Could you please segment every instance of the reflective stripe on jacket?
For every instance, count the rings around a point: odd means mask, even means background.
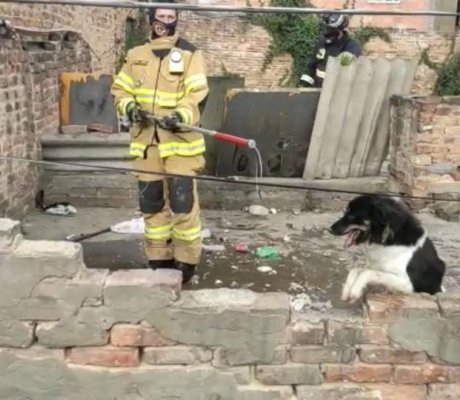
[[[134,101],[138,103],[142,109],[159,117],[169,115],[173,112],[178,112],[185,124],[192,125],[198,124],[200,120],[200,105],[206,98],[209,91],[206,74],[205,62],[201,51],[188,42],[180,38],[176,35],[170,37],[155,39],[130,50],[120,71],[115,78],[111,90],[117,110],[120,114],[125,115],[128,104]],[[130,148],[130,154],[134,157],[144,157],[147,146],[158,145],[161,157],[167,157],[174,155],[191,156],[201,154],[205,151],[203,135],[195,132],[173,132],[157,127],[157,136],[152,126],[145,127],[135,126],[131,129],[132,142]],[[166,50],[166,54],[159,55],[158,52]],[[175,69],[178,64],[182,66],[179,70]],[[182,60],[175,64],[177,58]]]

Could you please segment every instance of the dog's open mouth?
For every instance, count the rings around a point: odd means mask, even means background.
[[[356,245],[359,237],[361,235],[362,231],[361,229],[351,229],[347,231],[346,236],[345,243],[345,247],[350,247]]]

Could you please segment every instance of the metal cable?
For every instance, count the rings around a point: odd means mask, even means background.
[[[203,5],[195,5],[179,3],[158,3],[154,2],[150,3],[144,2],[124,0],[0,0],[0,3],[23,4],[63,5],[102,7],[115,8],[155,8],[167,6],[168,9],[173,9],[193,11],[244,13],[275,14],[321,14],[326,13],[337,14],[360,15],[387,15],[410,16],[459,16],[460,14],[456,12],[428,10],[424,11],[390,10],[358,9],[337,9],[286,7],[277,7],[273,6],[261,7],[237,6]]]
[[[166,177],[187,178],[191,177],[199,181],[207,181],[232,184],[255,185],[292,190],[335,193],[358,195],[377,195],[387,197],[396,197],[404,199],[420,200],[431,201],[460,202],[460,199],[445,198],[432,196],[418,196],[406,195],[399,193],[390,193],[380,192],[376,193],[339,189],[334,189],[308,186],[277,183],[273,183],[250,180],[244,180],[233,178],[223,178],[208,176],[200,176],[150,171],[125,167],[105,166],[94,164],[84,164],[72,162],[35,160],[21,157],[5,156],[0,155],[0,160],[22,162],[41,165],[55,165],[80,167],[92,169],[108,170],[121,173],[139,173]]]

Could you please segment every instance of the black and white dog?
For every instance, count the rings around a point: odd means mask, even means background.
[[[403,203],[392,198],[375,195],[363,195],[357,197],[350,202],[344,215],[329,228],[331,233],[338,236],[347,235],[346,246],[366,244],[368,263],[367,269],[355,268],[350,271],[343,288],[342,301],[354,302],[360,299],[368,285],[381,285],[390,291],[406,293],[421,292],[432,294],[442,291],[442,282],[445,271],[445,263],[440,259],[432,242],[420,223]]]

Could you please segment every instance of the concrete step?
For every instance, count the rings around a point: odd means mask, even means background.
[[[102,134],[92,133],[83,133],[81,134],[73,134],[45,135],[42,139],[42,152],[44,161],[57,161],[70,162],[82,164],[95,164],[105,166],[125,167],[130,168],[132,158],[129,155],[129,133]],[[83,167],[56,165],[46,165],[45,170],[60,171],[87,171],[96,169],[89,167]]]
[[[260,187],[261,199],[254,185],[224,182],[199,181],[200,204],[205,208],[240,209],[255,203],[280,210],[303,210],[315,208],[326,210],[341,210],[347,201],[355,196],[324,191],[307,190],[313,188],[329,190],[347,190],[359,192],[375,192],[388,190],[387,177],[374,177],[321,180],[304,180],[300,178],[261,178],[260,183],[288,185],[299,186],[300,190],[272,187]],[[55,165],[47,165],[42,179],[41,186],[45,193],[45,203],[67,201],[78,207],[138,207],[137,181],[132,174],[81,166]],[[132,163],[128,153],[129,133],[104,134],[98,133],[81,133],[79,134],[59,134],[45,135],[42,139],[43,157],[44,161],[72,162],[84,165],[93,164],[110,167],[132,168]],[[252,178],[240,178],[248,181]]]
[[[346,202],[355,196],[354,194],[345,194],[312,190],[307,189],[312,188],[331,190],[346,190],[362,192],[379,192],[388,190],[387,178],[383,177],[369,177],[365,178],[336,179],[320,181],[305,181],[300,178],[261,178],[259,183],[282,184],[294,185],[304,189],[292,190],[281,188],[260,186],[261,200],[254,185],[224,182],[198,181],[198,187],[200,202],[203,208],[232,210],[241,209],[255,203],[279,210],[306,210],[311,209],[334,210],[340,210],[344,208]],[[134,176],[127,174],[117,174],[105,172],[71,171],[47,171],[42,180],[41,186],[45,193],[45,202],[68,201],[76,207],[138,207],[137,181]]]

